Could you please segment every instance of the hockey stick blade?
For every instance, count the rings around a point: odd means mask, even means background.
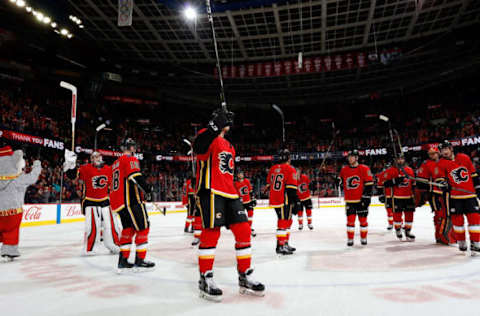
[[[383,115],[379,115],[379,119],[386,122],[389,122],[389,118],[388,117]]]
[[[283,120],[284,118],[284,114],[282,110],[275,104],[274,105],[273,103],[272,108],[279,113],[282,118]]]
[[[184,138],[183,141],[184,142],[190,147],[192,147],[192,145],[190,141],[188,139]]]

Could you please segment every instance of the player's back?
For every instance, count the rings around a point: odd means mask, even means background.
[[[267,180],[267,183],[270,184],[270,194],[269,201],[271,207],[282,207],[285,203],[285,191],[288,186],[296,189],[296,180],[294,180],[296,176],[296,172],[294,168],[290,165],[286,163],[278,164],[271,167]]]
[[[125,201],[126,197],[128,182],[128,178],[133,175],[140,173],[140,168],[138,159],[136,157],[127,155],[122,155],[113,163],[112,167],[112,177],[110,193],[111,205],[113,211],[116,212],[121,210],[125,205]]]

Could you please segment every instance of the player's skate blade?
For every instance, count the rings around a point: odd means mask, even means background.
[[[122,254],[120,254],[117,268],[117,274],[123,274],[132,273],[133,271],[134,264],[129,263],[128,260],[129,259],[124,258]]]
[[[311,231],[312,230],[314,229],[313,225],[309,224],[308,227]]]
[[[265,296],[265,286],[261,283],[253,279],[252,274],[253,273],[253,269],[249,269],[244,273],[239,273],[239,293],[245,295],[259,296],[261,297]]]
[[[6,255],[2,255],[2,261],[6,263],[11,262],[12,262],[17,258],[20,256],[12,256]]]
[[[367,245],[368,241],[367,243],[367,239],[361,239],[361,245]]]
[[[134,272],[139,273],[143,272],[147,272],[155,270],[155,263],[141,259],[137,257],[133,268]]]
[[[348,240],[347,242],[347,246],[350,247],[352,247],[354,245],[354,241],[352,240]]]
[[[213,279],[213,271],[208,271],[200,275],[199,286],[199,297],[210,301],[217,302],[221,302],[222,300],[223,291],[217,286]]]
[[[400,240],[404,239],[403,238],[403,235],[401,230],[396,230],[396,237]]]
[[[298,230],[303,230],[303,225],[299,225],[298,228]]]
[[[388,231],[391,231],[393,229],[393,225],[388,225],[387,228]]]
[[[251,230],[251,235],[252,237],[256,237],[257,235],[257,234],[253,228]]]

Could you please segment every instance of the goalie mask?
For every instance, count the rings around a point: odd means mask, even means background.
[[[92,164],[96,167],[100,168],[103,167],[104,164],[103,159],[100,153],[96,152],[93,152],[91,155],[90,159]]]

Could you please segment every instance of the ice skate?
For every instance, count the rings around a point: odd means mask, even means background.
[[[409,231],[405,230],[405,233],[406,241],[413,242],[415,241],[415,235],[411,234],[412,233],[408,230]]]
[[[308,224],[308,228],[311,230],[315,229],[314,228],[312,224]]]
[[[220,302],[222,299],[223,292],[222,291],[216,284],[213,279],[213,273],[212,271],[208,271],[203,274],[201,274],[199,282],[199,296],[204,299],[216,302]]]
[[[142,259],[137,256],[135,260],[135,263],[133,267],[135,273],[136,272],[144,272],[153,271],[155,268],[155,263]]]
[[[298,229],[299,230],[303,230],[303,224],[299,224]]]
[[[467,245],[467,244],[465,240],[461,240],[463,241],[457,241],[459,250],[462,252],[466,252],[468,248]]]
[[[124,258],[122,254],[120,252],[119,256],[119,260],[118,263],[117,272],[118,274],[129,273],[133,272],[133,270],[134,264],[129,263],[127,258]]]
[[[480,243],[476,242],[472,242],[470,246],[471,254],[471,256],[480,256]]]
[[[396,237],[400,240],[404,239],[403,238],[403,234],[401,230],[402,229],[396,229]]]
[[[387,230],[390,231],[393,229],[393,225],[391,224],[390,223],[387,227]]]
[[[289,245],[288,241],[285,245],[287,248],[288,249],[292,252],[292,253],[296,251],[296,248]]]
[[[198,238],[194,238],[194,239],[191,244],[192,246],[196,246],[199,245],[200,241],[200,239]]]
[[[367,239],[366,238],[362,238],[361,241],[361,245],[367,245]]]
[[[353,239],[349,239],[347,242],[347,245],[348,247],[352,247],[354,244],[354,240]]]
[[[251,231],[251,235],[252,237],[256,237],[257,234],[256,233],[254,229],[252,227]]]
[[[277,254],[282,255],[291,255],[294,253],[285,246],[287,245],[277,245],[276,252]]]
[[[250,268],[244,273],[239,273],[239,285],[240,289],[239,290],[240,294],[248,294],[256,296],[264,296],[265,294],[265,286],[261,283],[253,279],[252,274],[254,270]]]

